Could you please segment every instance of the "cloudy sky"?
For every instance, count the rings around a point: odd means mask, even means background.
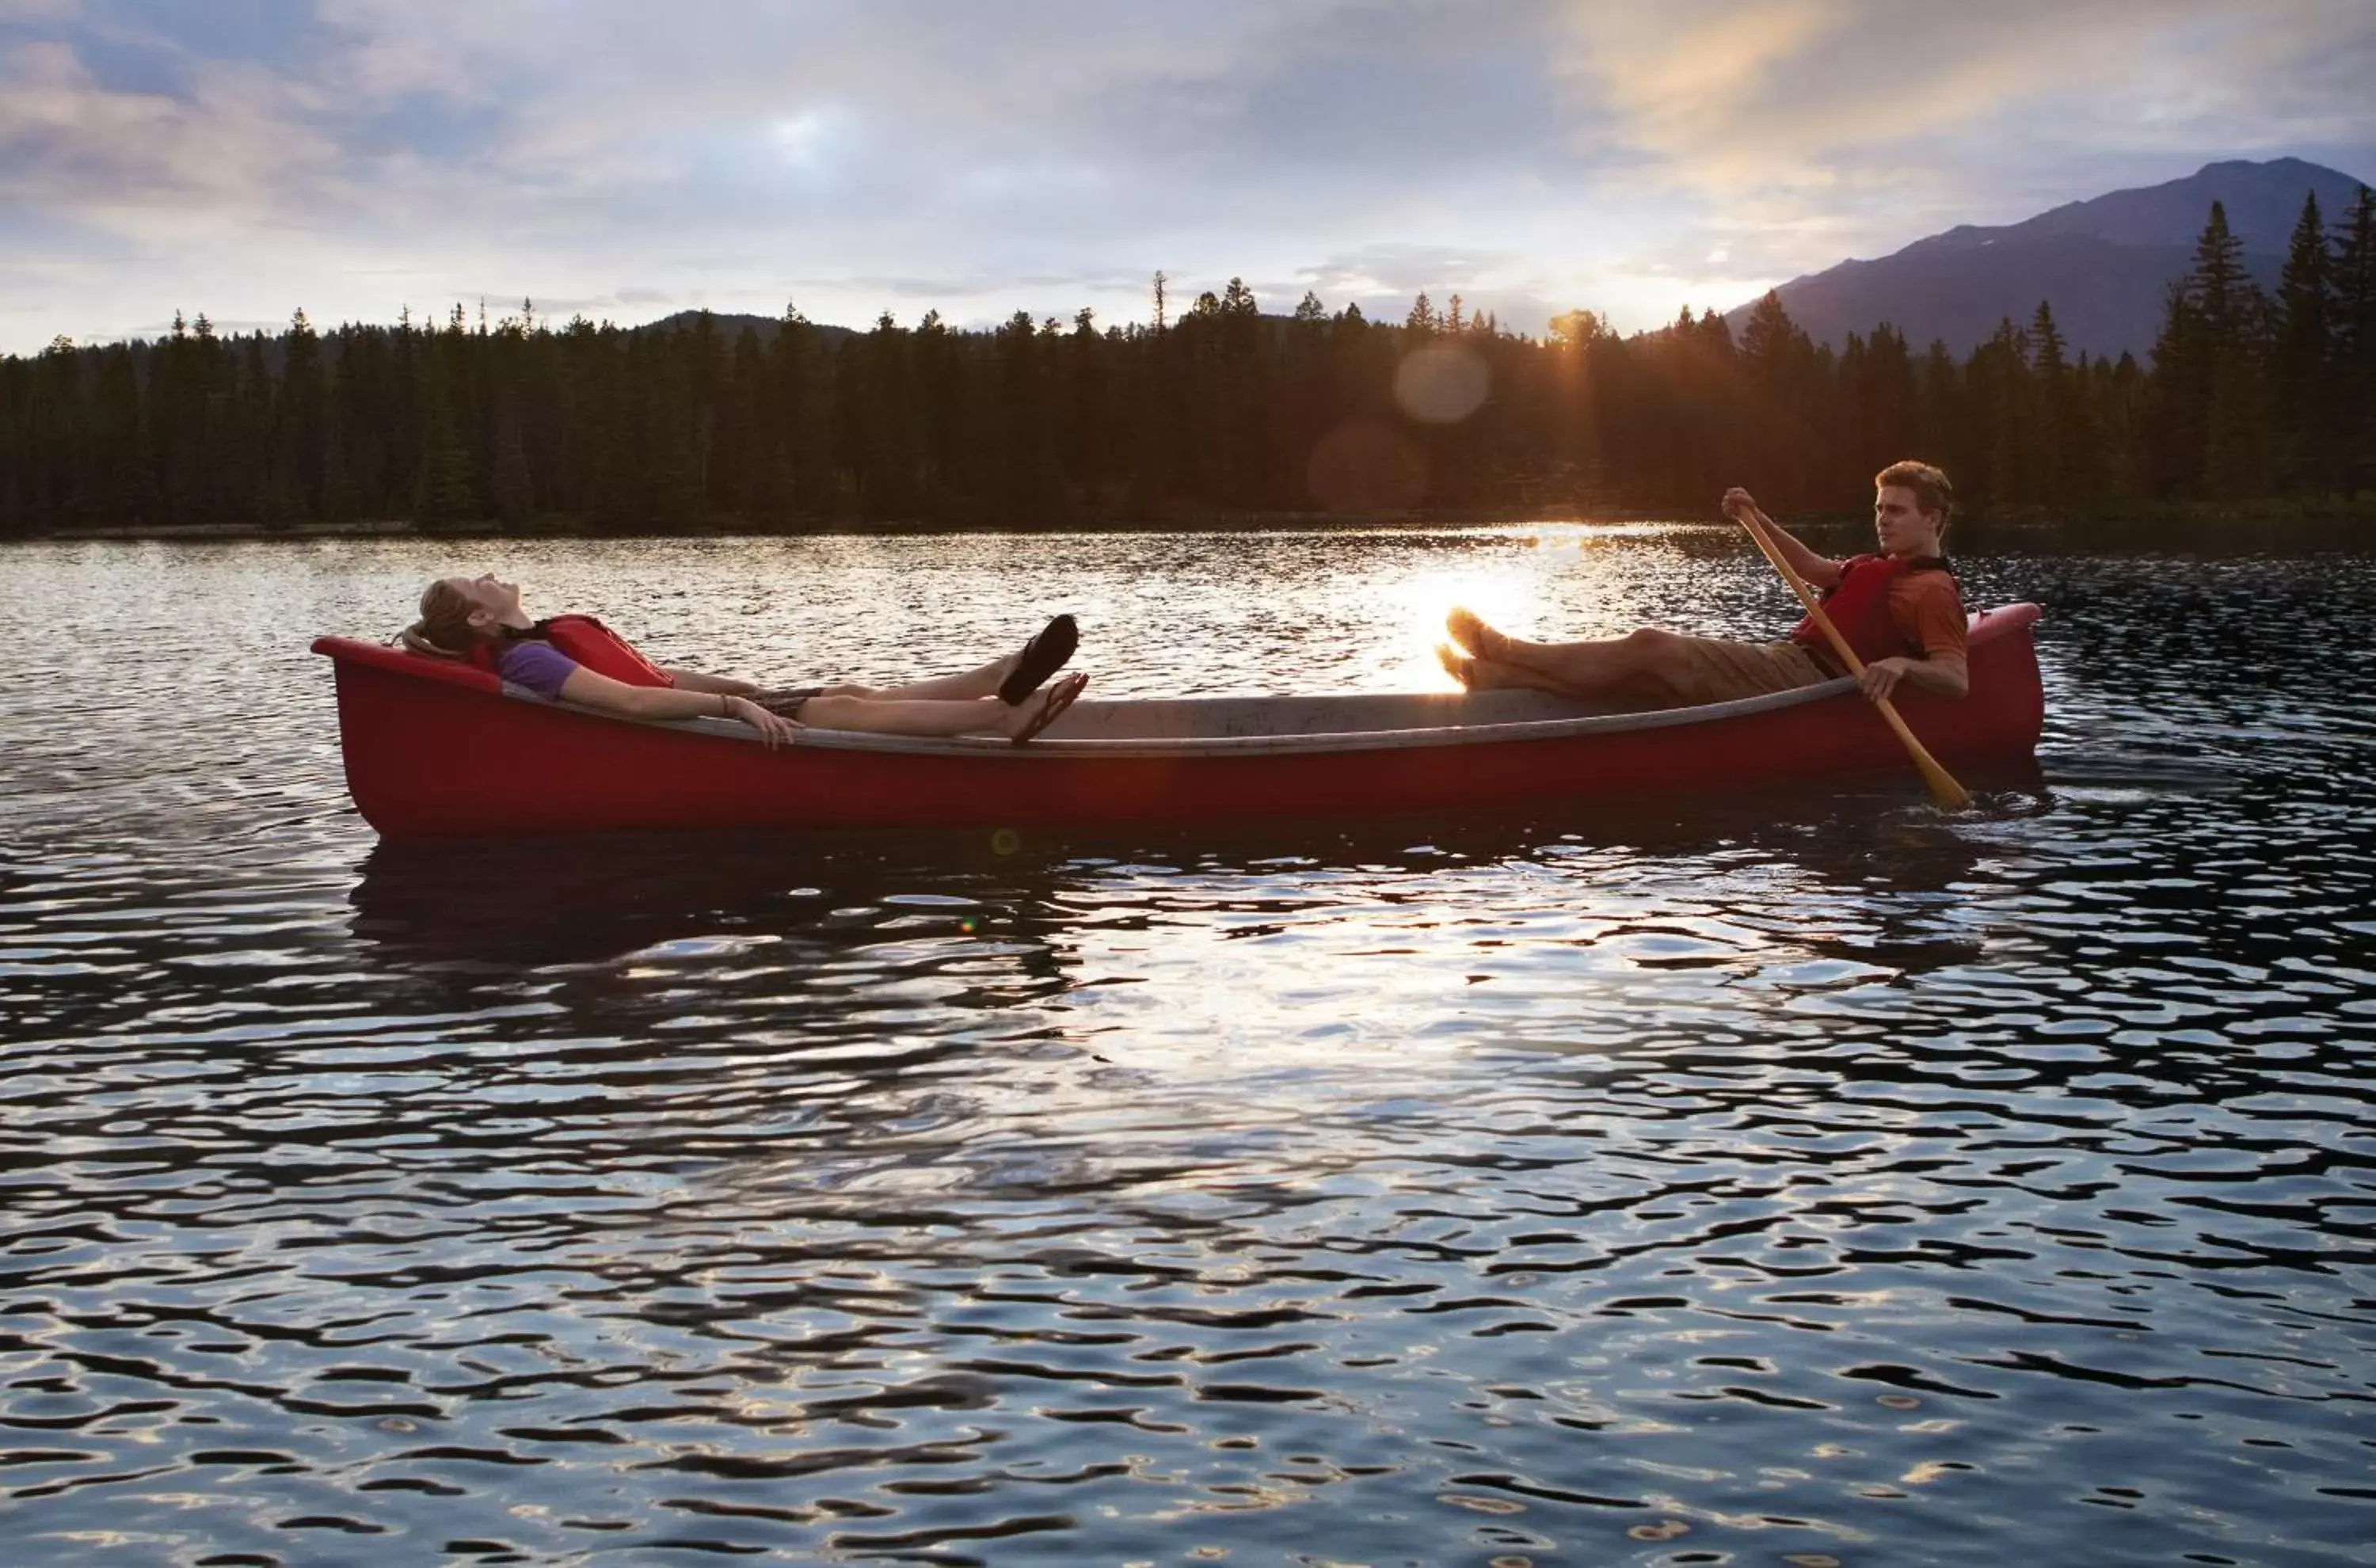
[[[1086,0],[0,0],[0,352],[157,332],[177,309],[237,327],[441,314],[457,301],[637,323],[695,304],[856,325],[936,309],[962,325],[1093,307],[1107,323],[1146,316],[1149,275],[1166,269],[1178,302],[1242,275],[1267,309],[1288,310],[1303,291],[1399,316],[1420,289],[1495,309],[1508,327],[1538,332],[1553,311],[1587,305],[1633,329],[1686,303],[1724,307],[1847,256],[1879,255],[1957,221],[2012,222],[2055,203],[2180,176],[2215,159],[2297,155],[2376,179],[2376,4],[2357,0],[1217,0],[1187,6]]]

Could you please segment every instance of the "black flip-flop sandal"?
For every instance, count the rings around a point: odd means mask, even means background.
[[[1008,706],[1018,706],[1072,659],[1078,646],[1078,633],[1075,618],[1067,612],[1054,616],[1023,648],[1012,671],[1000,683],[996,695]]]
[[[1064,677],[1050,689],[1043,700],[1042,708],[1025,726],[1010,738],[1010,743],[1020,746],[1038,736],[1075,703],[1088,682],[1087,674],[1076,672]]]

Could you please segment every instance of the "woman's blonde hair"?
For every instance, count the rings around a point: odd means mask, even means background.
[[[398,639],[410,651],[428,657],[454,660],[465,659],[476,639],[469,619],[478,606],[446,578],[433,581],[422,595],[419,607],[421,618],[399,634]]]

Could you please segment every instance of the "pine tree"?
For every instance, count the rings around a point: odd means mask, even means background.
[[[2088,406],[2103,437],[2089,468],[2096,482],[2090,497],[2121,509],[2132,506],[2152,493],[2145,464],[2148,398],[2145,374],[2132,355],[2124,351],[2115,364],[2097,363]]]
[[[1085,306],[1075,314],[1073,327],[1055,361],[1060,369],[1062,418],[1060,477],[1068,486],[1067,504],[1093,517],[1106,515],[1116,453],[1116,429],[1112,417],[1107,338],[1099,331],[1093,310]]]
[[[1778,380],[1787,374],[1789,362],[1801,350],[1811,347],[1805,334],[1788,315],[1776,291],[1771,290],[1758,301],[1745,325],[1740,345],[1740,357],[1760,380]]]
[[[789,302],[773,347],[770,369],[775,384],[788,485],[786,505],[792,515],[820,519],[832,514],[837,503],[833,455],[837,392],[833,362],[820,343],[814,327]]]
[[[483,515],[470,483],[472,463],[457,432],[451,406],[434,370],[422,399],[422,412],[421,448],[413,488],[412,507],[415,525],[425,529],[447,528],[480,519]]]
[[[2275,482],[2286,493],[2314,493],[2325,491],[2332,481],[2334,396],[2331,352],[2329,251],[2314,192],[2306,198],[2279,283],[2268,378],[2275,444]]]
[[[1925,448],[1918,434],[1920,404],[1916,369],[1906,338],[1886,321],[1877,326],[1869,343],[1865,416],[1863,425],[1868,444],[1855,455],[1855,470],[1845,481],[1851,494],[1881,467]]]
[[[251,526],[260,520],[279,527],[293,519],[282,475],[274,475],[275,454],[272,442],[275,388],[264,351],[262,333],[232,338],[228,362],[230,392],[218,430],[218,505],[220,520]]]
[[[1274,484],[1268,416],[1270,369],[1267,339],[1254,293],[1240,278],[1232,277],[1222,294],[1215,367],[1213,420],[1218,445],[1215,462],[1216,490],[1211,498],[1231,508],[1253,509],[1264,505]]]
[[[1982,509],[2034,503],[2037,498],[2036,439],[2032,422],[2034,403],[2027,334],[2006,317],[1988,340],[1976,350],[1967,370],[1968,409],[1976,433],[1984,442],[1978,471],[1965,486]]]
[[[520,422],[516,411],[507,408],[499,415],[489,493],[496,517],[505,525],[516,526],[525,521],[534,511],[533,487]]]
[[[1819,467],[1813,450],[1820,379],[1812,342],[1788,315],[1776,292],[1769,291],[1752,309],[1739,343],[1738,364],[1748,396],[1748,417],[1731,446],[1749,466],[1763,496],[1780,505],[1800,505],[1815,498],[1812,475]],[[1717,428],[1729,392],[1729,368],[1714,354],[1693,356],[1706,379],[1702,393],[1694,398],[1697,429],[1688,472],[1677,478],[1697,489],[1713,482],[1712,463],[1724,442]],[[1694,338],[1712,348],[1704,320]]]
[[[2238,498],[2259,492],[2264,481],[2266,423],[2261,392],[2268,315],[2267,304],[2243,267],[2241,246],[2228,228],[2223,205],[2215,202],[2188,274],[2168,294],[2164,324],[2154,350],[2155,373],[2148,407],[2147,467],[2156,492],[2173,498]]]
[[[2342,486],[2353,494],[2376,486],[2376,194],[2364,184],[2334,239],[2330,272],[2332,354],[2331,370],[2335,396],[2336,463]]]
[[[308,517],[315,514],[315,481],[322,465],[321,433],[326,400],[320,339],[301,306],[282,337],[281,390],[271,438],[273,466],[285,475],[289,500],[274,491],[275,505],[291,504],[297,516]]]
[[[2050,505],[2063,505],[2072,499],[2077,414],[2074,381],[2065,355],[2066,342],[2054,321],[2049,302],[2041,299],[2026,335],[2029,352],[2029,403],[2026,435],[2029,443],[2029,494],[2023,498]]]
[[[358,491],[348,461],[340,422],[334,414],[326,422],[321,469],[318,484],[319,501],[315,514],[327,521],[342,522],[352,520],[360,515],[361,505]]]
[[[2204,374],[2204,427],[2201,481],[2204,494],[2228,500],[2257,493],[2263,466],[2259,380],[2265,303],[2243,266],[2241,242],[2231,233],[2222,204],[2215,201],[2185,285],[2194,310]]]
[[[2199,315],[2183,280],[2171,284],[2166,292],[2164,319],[2152,351],[2153,372],[2144,411],[2144,476],[2150,493],[2169,499],[2189,495],[2199,481],[2207,425],[2210,370]]]
[[[719,430],[717,461],[720,470],[721,507],[741,518],[746,527],[775,515],[778,500],[773,493],[777,434],[772,419],[773,385],[765,369],[765,359],[755,329],[747,325],[737,334]]]
[[[636,490],[641,498],[642,525],[671,535],[691,531],[706,521],[707,421],[700,395],[714,333],[704,333],[698,321],[693,329],[643,335],[644,374],[629,377],[636,393],[643,438],[638,448],[646,462]]]
[[[89,401],[83,455],[89,469],[84,483],[90,495],[94,518],[116,525],[152,522],[157,509],[153,469],[149,462],[137,374],[129,345],[116,344],[98,350]]]

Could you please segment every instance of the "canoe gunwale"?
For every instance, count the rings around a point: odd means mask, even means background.
[[[1830,700],[1856,690],[1854,679],[1842,677],[1812,685],[1720,703],[1642,711],[1375,729],[1160,738],[1142,736],[1063,736],[1063,721],[1023,747],[993,736],[916,737],[804,727],[791,744],[796,748],[928,756],[1152,759],[1251,754],[1285,755],[1474,746],[1616,734],[1713,724]],[[754,746],[765,745],[760,737],[737,720],[715,717],[679,720],[634,719],[541,695],[503,682],[503,696],[603,721],[661,729]],[[1971,617],[1973,647],[2028,630],[2038,615],[2035,605],[2016,604],[1990,608]],[[1086,699],[1075,706],[1080,716],[1133,704],[1167,707],[1203,702],[1261,703],[1262,697]],[[1276,699],[1285,703],[1322,696],[1372,697],[1381,694],[1304,694]]]
[[[1700,725],[1831,699],[1855,689],[1853,680],[1841,678],[1815,685],[1717,704],[1636,712],[1420,727],[1159,739],[1146,737],[1068,737],[1048,732],[1019,747],[999,737],[911,737],[804,727],[793,743],[796,747],[933,755],[1167,757],[1254,753],[1274,754],[1424,748],[1500,743]],[[520,700],[599,719],[641,724],[758,746],[764,743],[754,732],[734,720],[713,717],[682,720],[638,720],[523,692],[505,692]],[[1111,705],[1080,703],[1084,710],[1128,702],[1120,698]]]

